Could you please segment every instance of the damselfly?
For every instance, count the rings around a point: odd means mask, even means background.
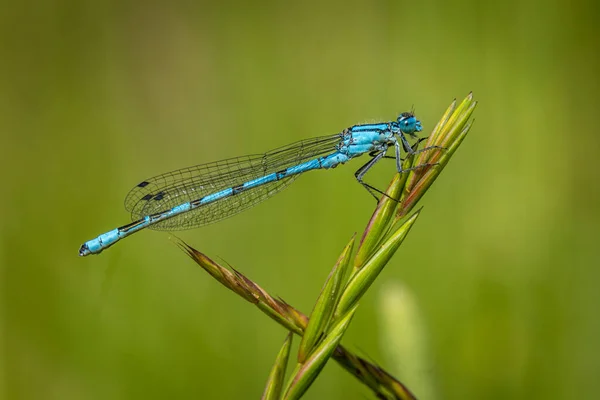
[[[404,112],[394,121],[382,123],[355,125],[337,134],[300,141],[265,153],[234,158],[199,165],[170,172],[142,181],[130,191],[125,200],[125,207],[131,214],[133,222],[105,233],[83,244],[78,252],[80,256],[99,253],[124,238],[144,228],[159,230],[184,230],[212,223],[231,216],[251,207],[279,192],[303,173],[312,170],[333,168],[363,154],[369,154],[372,158],[354,173],[356,178],[376,199],[375,192],[383,193],[363,181],[364,174],[385,156],[388,148],[395,147],[396,170],[402,173],[401,147],[409,154],[415,154],[405,135],[413,137],[422,130],[421,124],[411,112]]]

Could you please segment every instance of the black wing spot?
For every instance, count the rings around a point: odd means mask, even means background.
[[[145,181],[143,181],[136,186],[142,188],[143,188],[147,186],[148,184],[149,186],[149,182]]]
[[[153,199],[157,201],[159,201],[163,199],[164,197],[164,192],[160,192],[154,196]]]
[[[145,196],[141,198],[141,200],[145,200],[147,201],[151,199],[152,199],[153,195],[152,194],[149,194],[145,195]]]

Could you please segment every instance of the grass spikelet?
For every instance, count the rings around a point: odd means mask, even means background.
[[[339,364],[371,389],[379,399],[416,399],[409,389],[381,367],[355,355],[339,344],[355,313],[359,302],[405,239],[419,216],[420,210],[405,218],[437,178],[466,136],[472,125],[471,116],[477,104],[470,93],[458,106],[454,100],[428,137],[423,151],[408,155],[401,166],[408,171],[395,175],[386,192],[379,202],[362,236],[355,256],[351,257],[354,241],[354,236],[342,252],[322,289],[313,309],[310,319],[280,298],[275,298],[257,284],[235,269],[230,270],[218,264],[202,253],[177,238],[177,244],[192,259],[219,282],[246,300],[254,304],[267,315],[290,331],[303,337],[298,352],[298,363],[290,379],[284,395],[286,399],[298,399],[308,389],[330,357],[334,358]],[[281,398],[281,387],[291,340],[289,334],[271,372],[263,398],[269,399]],[[352,273],[346,273],[351,265]]]
[[[191,259],[223,285],[258,307],[262,311],[289,331],[302,336],[308,323],[308,317],[284,301],[272,296],[257,284],[238,272],[234,273],[212,260],[208,257],[179,239],[175,239],[177,244]],[[332,355],[333,359],[371,389],[379,398],[405,400],[414,398],[403,384],[381,368],[362,358],[355,355],[341,345],[337,345]]]

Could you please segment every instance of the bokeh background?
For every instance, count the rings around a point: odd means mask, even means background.
[[[0,397],[8,399],[69,399],[258,398],[285,333],[281,327],[212,280],[171,243],[168,233],[149,231],[138,234],[97,257],[78,258],[80,243],[128,221],[121,199],[139,180],[173,169],[233,156],[260,152],[304,138],[334,133],[356,123],[391,119],[413,106],[428,132],[451,101],[472,91],[480,102],[469,137],[422,202],[424,211],[402,248],[363,301],[343,343],[394,373],[418,394],[438,399],[593,399],[600,393],[600,300],[598,151],[599,61],[597,1],[467,1],[142,2],[60,1],[3,2],[0,14],[1,296]],[[376,203],[353,179],[357,161],[335,170],[308,174],[275,198],[236,217],[178,235],[210,256],[221,258],[301,310],[308,313],[331,267],[352,233],[363,229]],[[383,298],[390,282],[408,288],[418,321],[417,340],[426,351],[398,353],[392,339],[403,333],[389,330]],[[305,397],[313,399],[363,399],[373,395],[332,361]],[[369,180],[383,188],[393,175],[393,163],[378,166]]]

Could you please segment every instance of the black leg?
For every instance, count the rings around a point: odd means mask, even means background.
[[[384,150],[376,154],[370,153],[374,157],[361,167],[355,172],[355,176],[358,182],[379,202],[379,198],[374,192],[378,193],[384,196],[389,197],[386,193],[364,182],[363,179],[364,175],[380,160],[385,157],[385,150]],[[396,199],[391,199],[396,201]]]
[[[400,132],[398,136],[400,137],[404,151],[409,154],[414,154],[415,152],[408,142],[406,138],[402,132]],[[399,148],[399,145],[396,141],[396,147]]]
[[[434,148],[445,149],[437,146],[431,146],[422,150],[415,150],[417,149],[419,144],[424,141],[428,139],[428,137],[423,137],[425,138],[419,138],[417,142],[411,147],[411,151],[406,152],[412,154],[417,154],[425,150],[428,150]],[[382,158],[397,160],[397,156],[390,156],[386,155]],[[375,156],[377,152],[372,152],[369,154],[373,157]],[[401,161],[404,161],[404,159],[400,158]]]
[[[418,140],[414,146],[410,146],[406,138],[403,134],[399,134],[405,153],[415,155],[417,154],[434,149],[445,150],[447,149],[439,146],[431,146],[424,148],[420,150],[416,150],[416,149],[420,143],[428,138],[429,137],[419,138]]]
[[[355,172],[355,176],[358,182],[378,201],[381,199],[374,193],[378,193],[395,201],[399,199],[393,199],[384,192],[363,181],[363,178],[368,171],[379,161],[384,158],[392,159],[396,160],[397,171],[400,173],[407,172],[429,166],[440,165],[437,163],[426,163],[413,167],[405,169],[402,169],[401,164],[403,160],[401,157],[400,143],[396,142],[395,146],[396,154],[395,156],[387,156],[386,154],[387,148],[380,151],[373,151],[368,154],[373,158],[362,166]],[[426,151],[433,149],[446,149],[438,146],[430,146],[420,150],[416,150],[421,142],[427,139],[427,137],[421,138],[411,147],[404,135],[400,135],[402,144],[406,153],[414,155]]]
[[[408,155],[415,155],[429,150],[436,149],[446,150],[445,148],[438,146],[431,146],[424,148],[420,150],[415,150],[421,142],[428,138],[421,138],[411,147],[406,140],[405,135],[400,135],[403,147]],[[396,162],[397,170],[399,173],[406,172],[418,169],[429,166],[440,165],[437,163],[424,163],[410,168],[404,169],[402,167],[402,161],[400,147],[400,143],[396,142],[395,144]]]

